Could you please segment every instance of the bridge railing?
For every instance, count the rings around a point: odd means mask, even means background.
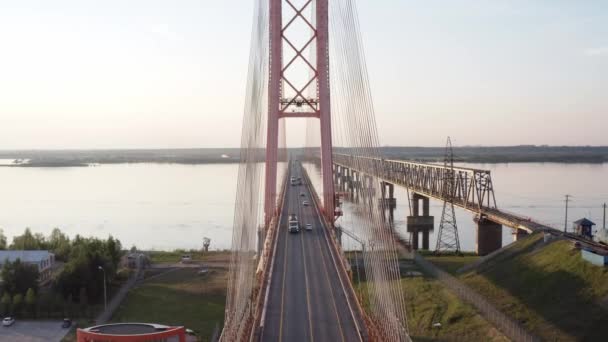
[[[442,165],[405,161],[383,159],[337,153],[333,155],[334,164],[380,178],[385,181],[405,187],[412,191],[441,200],[446,200],[446,180],[449,176],[454,178],[454,187],[450,189],[454,204],[468,210],[479,212],[484,208],[496,208],[496,203],[490,170],[485,170],[459,167],[449,168]]]

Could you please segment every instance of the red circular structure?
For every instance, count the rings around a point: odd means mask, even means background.
[[[84,329],[77,329],[77,342],[140,342],[163,341],[185,342],[186,338],[185,327],[175,327],[156,324],[138,323],[117,323],[113,324],[100,325]]]

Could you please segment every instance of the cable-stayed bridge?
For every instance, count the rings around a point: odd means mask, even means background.
[[[502,246],[502,225],[516,229],[518,237],[536,230],[555,230],[529,219],[497,209],[490,171],[400,161],[386,160],[381,156],[355,0],[258,0],[255,6],[241,142],[241,162],[239,167],[225,323],[221,341],[410,341],[405,296],[401,283],[400,261],[410,250],[419,248],[418,237],[422,233],[422,249],[428,249],[428,236],[434,225],[433,217],[428,215],[430,198],[445,200],[446,175],[450,176],[450,200],[454,205],[476,213],[478,254],[487,254]],[[350,235],[362,245],[356,257],[363,275],[354,282],[349,261],[341,247],[334,222],[345,213],[341,207],[342,200],[348,200],[353,214],[357,216],[357,233]],[[411,192],[408,225],[409,239],[397,236],[385,214],[394,208],[394,186],[403,186]],[[306,134],[305,153],[299,156],[288,156],[285,121],[293,119]],[[264,162],[260,162],[259,153],[265,151]],[[312,181],[318,171],[321,182]]]

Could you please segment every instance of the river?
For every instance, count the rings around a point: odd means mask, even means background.
[[[120,239],[125,247],[136,246],[143,249],[170,250],[178,248],[201,248],[203,236],[211,238],[211,249],[224,249],[230,246],[238,164],[181,165],[175,164],[113,164],[87,167],[51,168],[0,167],[0,226],[11,242],[13,235],[21,234],[26,227],[46,235],[56,226],[72,237],[76,235],[104,237],[111,235]],[[573,195],[570,205],[568,227],[576,219],[587,217],[597,224],[596,228],[602,228],[602,203],[608,202],[608,164],[515,163],[511,164],[467,164],[463,166],[491,170],[497,202],[499,208],[529,216],[560,228],[564,226],[564,194]],[[456,209],[462,250],[475,250],[475,231],[471,213]],[[397,208],[394,221],[399,232],[405,232],[405,218],[409,209],[405,190],[396,188]],[[431,201],[431,211],[437,228],[441,216],[442,202]],[[503,244],[513,240],[509,229],[504,229]],[[354,243],[346,241],[345,248],[355,248]],[[435,245],[435,234],[431,235],[431,248]],[[342,225],[350,224],[346,218]]]

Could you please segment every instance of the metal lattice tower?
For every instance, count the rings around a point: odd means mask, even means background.
[[[456,189],[455,184],[454,162],[453,151],[450,136],[447,140],[444,161],[443,191],[445,200],[444,201],[442,214],[435,252],[437,253],[448,252],[460,253],[460,244],[454,206],[454,194]]]

